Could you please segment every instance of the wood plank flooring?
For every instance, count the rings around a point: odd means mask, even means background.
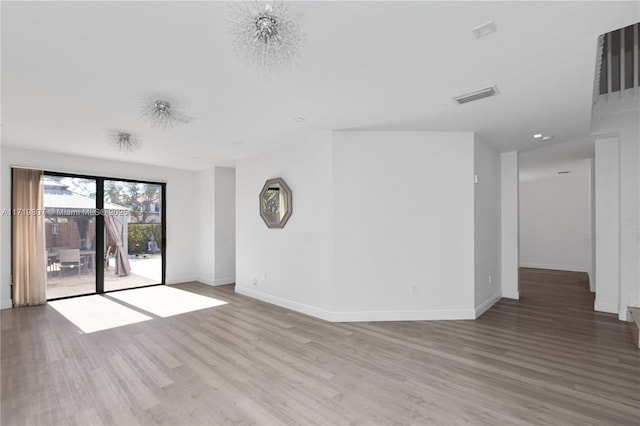
[[[584,274],[525,269],[521,270],[521,301],[503,299],[476,321],[356,323],[329,323],[235,294],[232,286],[214,287],[189,282],[175,287],[227,301],[226,305],[84,335],[48,305],[1,311],[1,425],[112,425],[323,424],[431,424],[440,425],[525,424],[640,425],[640,351],[635,349],[626,324],[610,314],[595,313]]]

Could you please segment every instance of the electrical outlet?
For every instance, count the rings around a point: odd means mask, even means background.
[[[415,285],[414,284],[411,288],[411,293],[413,294],[417,294],[418,290],[417,286]]]

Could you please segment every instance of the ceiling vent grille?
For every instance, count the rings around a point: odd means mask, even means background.
[[[490,87],[481,89],[473,92],[454,97],[455,102],[459,104],[463,104],[489,97],[494,96],[499,93],[496,85]]]

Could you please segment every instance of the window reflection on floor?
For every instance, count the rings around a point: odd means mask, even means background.
[[[153,319],[151,317],[143,314],[99,295],[86,296],[48,302],[49,305],[74,324],[85,333],[90,333],[145,321]]]
[[[90,333],[133,324],[144,321],[152,320],[154,316],[163,318],[203,309],[225,305],[228,302],[163,285],[149,287],[120,291],[104,295],[91,295],[47,302],[50,306],[74,324],[85,333]]]
[[[166,286],[155,286],[145,288],[115,292],[108,295],[108,297],[116,299],[145,311],[161,317],[166,317],[185,313],[197,310],[223,305],[228,303],[217,299]]]

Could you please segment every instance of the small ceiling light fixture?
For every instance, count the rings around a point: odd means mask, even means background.
[[[497,27],[493,21],[491,21],[476,27],[472,29],[476,37],[477,38],[481,38],[497,31]]]
[[[534,134],[533,137],[537,139],[541,139],[543,136],[544,135],[537,133],[539,134]]]
[[[140,146],[138,139],[130,133],[126,132],[115,132],[110,135],[110,145],[112,146],[120,152],[131,153],[135,152]]]
[[[232,145],[237,146],[241,145],[243,143],[239,141],[234,141],[233,140]]]
[[[300,123],[304,122],[307,120],[303,117],[296,117],[294,120],[295,122]]]
[[[558,174],[562,175],[571,173],[571,171],[569,170],[565,170],[563,171],[559,171]]]
[[[554,137],[549,135],[547,136],[543,136],[542,139],[543,141],[547,141],[552,139]]]
[[[290,13],[290,4],[276,1],[269,2],[257,1],[255,2],[241,2],[231,5],[233,18],[229,21],[229,33],[233,38],[237,50],[241,52],[247,61],[258,66],[264,70],[280,64],[289,62],[299,55],[299,45],[303,42],[304,37],[296,20],[300,15]]]
[[[142,117],[151,123],[152,126],[159,127],[165,130],[170,129],[178,125],[187,123],[193,119],[180,111],[171,102],[164,100],[154,100],[152,101],[146,101],[141,105]]]

